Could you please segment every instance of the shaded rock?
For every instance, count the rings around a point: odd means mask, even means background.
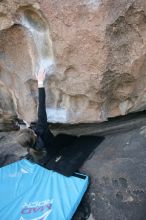
[[[25,156],[27,154],[27,150],[20,146],[16,141],[16,137],[18,132],[14,131],[10,132],[0,132],[0,150],[1,164],[3,160],[5,166],[6,164],[7,163],[12,162],[16,160],[20,159],[20,157]]]
[[[4,84],[0,84],[0,131],[10,131],[19,129],[19,127],[16,121],[17,117],[15,110],[14,103],[13,104],[13,99],[10,92],[9,92],[7,88]]]
[[[10,131],[19,130],[19,126],[16,119],[18,118],[14,117],[10,116],[12,115],[3,114],[2,117],[0,115],[0,132],[3,131]]]
[[[117,220],[145,220],[146,213],[145,209],[146,201],[146,190],[145,186],[146,178],[145,172],[146,160],[145,161],[146,154],[146,150],[145,145],[146,141],[146,137],[142,134],[140,129],[135,129],[135,130],[124,133],[106,136],[106,138],[96,150],[94,154],[84,165],[80,171],[87,173],[91,178],[91,184],[86,198],[90,205],[92,215],[93,219],[108,220],[106,219]]]
[[[13,154],[1,154],[0,157],[0,167],[2,167],[17,161],[20,159]]]
[[[52,124],[51,123],[50,128],[55,135],[61,133],[78,136],[83,135],[99,135],[97,136],[107,135],[115,133],[120,133],[135,129],[136,128],[140,128],[141,126],[145,127],[146,125],[146,111],[142,111],[144,112],[132,113],[125,116],[121,116],[113,118],[110,118],[108,121],[100,123],[93,123],[75,124],[73,125],[69,124],[63,125],[65,124]],[[144,131],[140,131],[145,133],[145,129],[142,130]]]

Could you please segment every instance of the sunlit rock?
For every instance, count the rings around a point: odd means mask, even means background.
[[[74,0],[68,1],[40,0],[32,1],[22,0],[18,2],[17,1],[0,1],[0,18],[1,22],[0,43],[0,80],[3,84],[9,93],[13,103],[10,107],[10,111],[13,116],[14,114],[28,122],[37,120],[37,85],[35,76],[40,66],[44,66],[47,71],[46,83],[45,84],[47,97],[46,100],[46,106],[48,114],[48,121],[52,122],[69,123],[99,122],[108,120],[108,118],[128,114],[129,112],[140,111],[146,109],[146,44],[146,4],[144,0],[131,1],[97,0],[93,1],[89,0],[84,0],[78,1]],[[5,110],[5,105],[1,104],[3,113]],[[5,104],[5,99],[1,99],[0,102]]]

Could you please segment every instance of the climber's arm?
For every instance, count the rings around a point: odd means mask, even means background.
[[[44,85],[45,75],[45,71],[44,69],[40,69],[37,75],[38,87],[38,91],[39,95],[38,100],[38,115],[37,130],[41,131],[41,134],[46,128],[47,130],[47,118],[46,109],[45,96],[46,98]]]

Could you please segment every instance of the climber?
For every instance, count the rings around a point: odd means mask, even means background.
[[[46,110],[45,101],[45,92],[44,83],[46,71],[42,68],[41,68],[36,76],[38,83],[38,95],[39,93],[38,102],[39,100],[38,107],[38,120],[36,125],[35,128],[28,128],[20,130],[18,135],[17,137],[17,141],[22,147],[27,148],[28,154],[26,158],[31,159],[36,162],[40,163],[44,163],[45,159],[54,155],[53,148],[51,146],[53,142],[54,137],[48,127]]]

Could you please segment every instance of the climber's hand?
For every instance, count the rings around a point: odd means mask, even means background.
[[[40,87],[43,87],[43,85],[45,78],[46,72],[44,68],[40,68],[37,75],[36,76],[38,83],[39,88]]]

